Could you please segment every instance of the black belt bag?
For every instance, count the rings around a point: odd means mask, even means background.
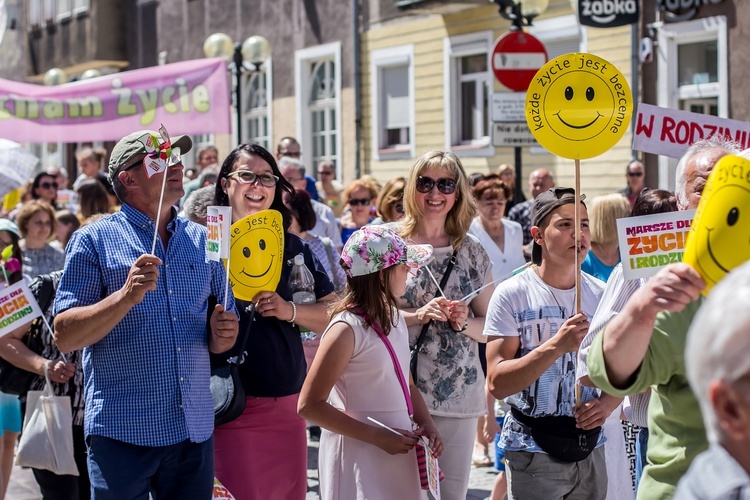
[[[574,417],[561,416],[529,417],[512,407],[511,412],[514,418],[529,428],[531,435],[542,450],[556,459],[566,462],[576,462],[584,460],[593,452],[599,440],[601,427],[587,430],[576,428],[576,421]]]

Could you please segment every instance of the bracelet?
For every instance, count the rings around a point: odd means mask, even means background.
[[[454,332],[459,333],[461,333],[467,330],[468,326],[468,321],[465,321],[462,327],[459,329],[458,330],[454,329],[452,325],[451,326]]]
[[[294,302],[290,302],[293,308],[293,314],[291,318],[287,321],[293,325],[291,326],[295,326],[295,321],[297,312],[296,305]]]

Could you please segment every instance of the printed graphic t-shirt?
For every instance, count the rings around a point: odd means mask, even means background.
[[[484,332],[486,336],[519,337],[521,346],[515,358],[523,357],[553,337],[567,319],[573,315],[575,304],[575,289],[562,290],[551,287],[542,281],[535,269],[531,268],[499,285],[495,291],[490,302]],[[529,387],[504,399],[510,406],[528,416],[536,417],[547,416],[573,416],[575,403],[576,354],[574,350],[561,356]],[[506,450],[541,451],[526,427],[507,414],[499,445]],[[603,282],[582,272],[581,284],[582,288],[581,303],[584,314],[591,320],[604,290]],[[581,386],[581,402],[598,397],[598,389]]]

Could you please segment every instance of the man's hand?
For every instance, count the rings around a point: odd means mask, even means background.
[[[161,259],[152,254],[143,254],[135,261],[130,270],[126,281],[121,290],[125,299],[134,306],[141,303],[146,293],[156,289],[159,272],[158,268],[162,263]]]
[[[237,339],[239,327],[239,321],[237,315],[232,312],[225,311],[223,305],[217,304],[211,316],[210,321],[211,336],[209,342],[209,351],[215,354],[219,354],[227,351],[233,347]]]
[[[587,316],[580,312],[579,313],[567,319],[551,340],[555,342],[555,347],[561,354],[564,353],[576,351],[579,347],[589,329],[589,322]]]
[[[575,412],[576,424],[577,427],[584,430],[589,430],[602,425],[611,412],[599,399],[592,399],[582,404],[580,408]]]
[[[701,292],[706,286],[705,282],[697,271],[687,264],[681,263],[667,266],[660,270],[640,291],[638,299],[650,313],[654,315],[663,310],[678,312],[683,310],[685,306],[698,298]]]

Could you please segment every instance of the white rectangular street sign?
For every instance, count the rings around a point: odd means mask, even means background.
[[[494,92],[492,95],[492,122],[525,122],[525,102],[526,92]]]
[[[493,145],[496,147],[512,147],[535,146],[538,144],[525,121],[514,123],[493,123]]]
[[[520,53],[522,52],[512,53],[505,52],[494,54],[493,63],[493,68],[500,70],[529,69],[537,70],[543,66],[547,62],[545,53],[540,52],[536,52]]]

